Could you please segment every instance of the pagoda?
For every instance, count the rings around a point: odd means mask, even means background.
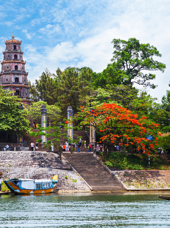
[[[13,95],[17,95],[18,97],[22,99],[22,103],[29,104],[30,104],[31,100],[29,97],[29,90],[30,86],[28,85],[27,80],[28,72],[25,71],[25,66],[26,62],[23,59],[23,53],[21,50],[21,45],[22,41],[16,40],[13,33],[12,38],[13,39],[7,40],[5,41],[6,49],[3,53],[3,60],[1,63],[2,66],[0,74],[0,84],[3,88],[4,89],[8,89],[12,91],[13,91]]]

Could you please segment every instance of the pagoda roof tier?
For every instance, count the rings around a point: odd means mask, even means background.
[[[22,87],[29,88],[31,87],[27,84],[19,83],[13,82],[15,83],[4,83],[0,84],[4,86],[2,87]]]
[[[24,71],[17,71],[14,70],[10,71],[6,71],[0,72],[0,75],[9,74],[17,74],[28,75],[28,72]]]
[[[18,60],[15,59],[11,60],[4,60],[0,63],[2,64],[7,63],[19,63],[26,64],[26,61],[22,60]]]
[[[3,53],[3,54],[8,53],[18,53],[23,54],[24,52],[20,50],[5,50]]]
[[[11,40],[7,40],[6,39],[5,44],[11,43],[15,43],[20,44],[23,42],[18,40],[17,40],[13,38]]]

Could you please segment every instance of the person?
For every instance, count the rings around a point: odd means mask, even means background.
[[[69,151],[68,142],[66,140],[65,145],[66,145],[65,150],[68,151]]]
[[[88,152],[91,152],[91,144],[89,144],[89,147]]]
[[[84,148],[86,148],[86,141],[84,141]]]
[[[38,142],[36,142],[36,146],[35,149],[38,150]]]
[[[4,147],[4,151],[9,151],[10,149],[9,150],[9,145],[8,144]]]
[[[74,145],[75,151],[76,153],[77,147],[76,142]]]
[[[66,147],[65,143],[63,146],[63,151],[65,151]]]
[[[81,142],[79,142],[78,145],[78,152],[80,152]]]
[[[100,150],[102,153],[102,145],[100,145]]]
[[[34,148],[34,142],[31,142],[31,149],[33,152]]]
[[[100,147],[98,143],[97,143],[96,147],[96,151],[100,151]]]

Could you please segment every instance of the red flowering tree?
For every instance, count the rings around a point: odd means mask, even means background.
[[[107,146],[112,144],[113,145],[118,145],[122,148],[128,151],[141,150],[145,153],[149,154],[155,150],[157,146],[158,137],[158,129],[159,125],[151,121],[146,117],[138,118],[138,115],[133,113],[125,108],[116,104],[105,104],[105,103],[100,106],[95,107],[93,110],[89,110],[89,108],[81,107],[81,111],[76,115],[76,119],[81,118],[81,125],[89,125],[89,121],[95,127],[96,131],[99,131],[101,136],[99,142],[104,144],[104,154],[106,157],[107,151]],[[148,139],[150,136],[151,140]]]

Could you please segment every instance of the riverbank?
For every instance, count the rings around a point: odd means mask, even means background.
[[[122,184],[126,190],[131,191],[170,191],[170,170],[124,170],[122,171],[112,171],[113,175],[115,175]]]
[[[60,162],[59,157],[56,153],[35,151],[34,152],[28,151],[7,151],[0,153],[0,170],[3,174],[1,179],[24,178],[38,179],[45,178],[50,178],[54,175],[58,175],[59,179],[57,187],[59,194],[86,193],[90,193],[92,188],[82,177],[70,164],[63,156]],[[115,178],[116,178],[123,188],[120,192],[113,188],[111,190],[106,188],[104,191],[92,191],[94,193],[116,194],[119,193],[123,194],[127,192],[140,192],[157,192],[161,191],[169,193],[170,189],[170,170],[130,170],[112,171],[102,163],[100,159],[94,155],[93,155],[102,166]],[[91,179],[95,178],[92,174]],[[86,167],[87,167],[87,162],[85,163]]]
[[[0,165],[0,170],[3,174],[1,179],[23,178],[38,179],[47,178],[51,178],[55,175],[58,175],[58,180],[57,189],[62,192],[66,191],[79,192],[89,192],[91,191],[89,187],[82,177],[73,169],[63,156],[62,161],[59,160],[58,154],[46,152],[34,151],[33,152],[29,151],[6,151],[4,152],[0,152],[0,158],[1,162]]]

